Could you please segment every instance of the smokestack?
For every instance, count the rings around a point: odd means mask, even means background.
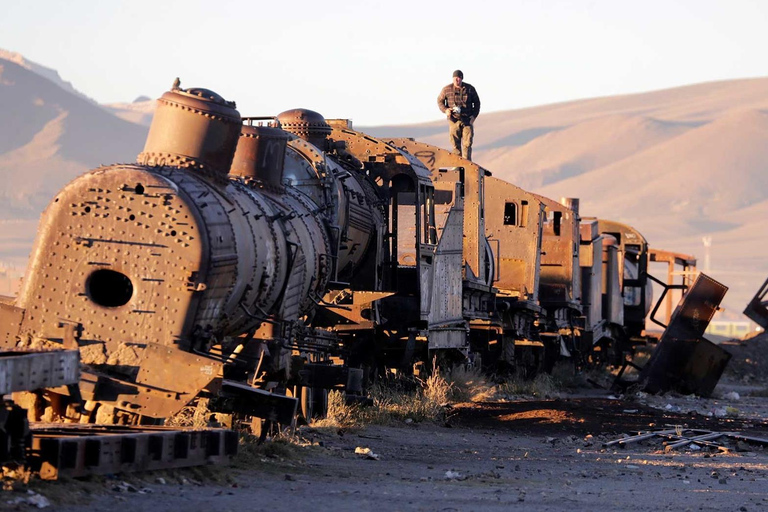
[[[231,169],[230,174],[258,180],[267,185],[278,188],[282,187],[283,169],[287,143],[291,136],[284,131],[276,128],[260,126],[243,126]]]
[[[207,89],[200,88],[180,89],[178,78],[170,91],[166,92],[157,102],[157,106],[143,152],[137,158],[139,164],[157,166],[173,166],[191,168],[201,171],[208,176],[226,178],[230,168],[241,130],[241,118],[233,102],[224,100],[221,96]]]

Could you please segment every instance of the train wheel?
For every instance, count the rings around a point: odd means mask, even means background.
[[[307,424],[309,424],[313,418],[313,411],[314,407],[313,398],[313,388],[305,386],[301,386],[299,395],[300,401],[300,412]]]
[[[312,412],[314,418],[326,418],[328,411],[328,391],[327,389],[315,387],[316,388],[312,388]]]

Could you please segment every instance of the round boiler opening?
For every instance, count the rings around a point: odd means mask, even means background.
[[[107,269],[99,269],[91,274],[86,283],[86,290],[89,297],[97,304],[104,307],[117,307],[125,305],[131,299],[133,292],[133,286],[131,280],[125,275],[119,272]]]

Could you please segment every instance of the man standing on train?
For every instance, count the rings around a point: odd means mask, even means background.
[[[459,154],[467,160],[471,160],[472,146],[474,131],[473,124],[480,112],[480,100],[475,88],[470,84],[463,81],[463,73],[460,69],[453,72],[453,81],[442,89],[437,101],[440,110],[446,115],[449,122],[449,137],[455,154]]]

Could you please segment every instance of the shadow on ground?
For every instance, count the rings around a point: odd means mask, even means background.
[[[716,431],[736,431],[762,436],[768,436],[768,421],[758,421],[740,418],[719,418],[668,412],[626,401],[601,398],[570,398],[547,400],[460,404],[454,409],[450,419],[450,425],[459,427],[495,429],[540,435],[569,433],[578,435],[615,434],[662,428],[668,425],[682,425],[686,427]]]

